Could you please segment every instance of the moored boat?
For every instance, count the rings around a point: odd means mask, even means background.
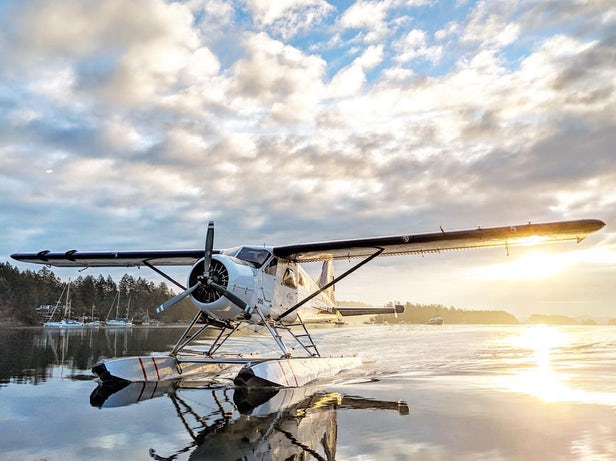
[[[78,321],[70,318],[66,318],[59,321],[48,321],[43,324],[44,327],[67,328],[79,328],[84,327],[84,323]]]
[[[133,326],[132,320],[128,317],[130,308],[130,298],[129,296],[126,311],[126,317],[120,317],[119,308],[120,310],[120,290],[118,289],[116,296],[113,301],[107,316],[110,314],[114,307],[116,311],[116,316],[112,319],[107,319],[105,322],[105,326],[110,327],[119,327],[124,328]]]
[[[443,319],[439,316],[435,316],[431,318],[426,322],[429,325],[443,325]]]
[[[105,325],[109,327],[132,327],[133,323],[129,320],[124,318],[116,318],[114,319],[106,320]]]
[[[82,328],[85,323],[70,318],[71,312],[70,285],[70,280],[69,280],[58,300],[54,309],[50,315],[48,320],[42,324],[47,328]],[[53,317],[56,311],[60,306],[61,301],[65,292],[66,292],[65,302],[63,306],[63,319],[54,322]]]

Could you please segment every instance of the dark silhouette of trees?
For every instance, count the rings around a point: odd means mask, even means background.
[[[194,306],[186,299],[161,315],[155,315],[155,307],[176,294],[163,282],[157,284],[142,278],[126,274],[116,283],[109,275],[105,278],[102,274],[95,277],[91,275],[84,276],[80,275],[70,283],[71,317],[78,319],[94,317],[103,320],[116,317],[115,307],[111,305],[119,292],[120,301],[119,316],[125,316],[130,301],[129,316],[137,320],[156,319],[166,323],[189,320],[196,312]],[[59,304],[64,305],[66,300],[60,298],[67,282],[60,280],[49,268],[44,267],[37,271],[26,270],[22,272],[8,263],[0,263],[0,320],[29,325],[39,325],[44,319],[45,310],[36,310],[39,306]],[[57,313],[58,320],[62,313]]]

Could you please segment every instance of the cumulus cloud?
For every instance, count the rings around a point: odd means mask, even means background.
[[[322,90],[322,80],[326,64],[319,56],[307,54],[298,49],[271,38],[262,32],[258,34],[247,34],[244,41],[246,56],[234,65],[234,94],[237,98],[237,102],[247,110],[253,104],[255,109],[262,109],[264,104],[270,104],[270,115],[275,119],[282,121],[300,121],[312,118],[319,100],[319,94]]]
[[[394,49],[397,49],[399,53],[396,57],[396,60],[402,62],[407,62],[418,58],[422,58],[434,62],[438,62],[442,55],[443,51],[442,46],[435,45],[431,46],[427,46],[427,39],[425,31],[418,29],[413,29],[403,38],[393,44]]]
[[[340,18],[339,23],[343,29],[363,29],[367,31],[364,40],[368,43],[374,43],[379,41],[388,32],[386,19],[388,11],[390,7],[390,2],[386,1],[380,1],[376,2],[370,1],[358,1],[345,10]]]
[[[91,4],[68,0],[64,2],[37,1],[20,4],[11,13],[20,28],[10,27],[7,36],[15,45],[13,51],[6,50],[9,59],[24,72],[39,73],[35,63],[43,62],[56,73],[56,79],[64,82],[73,93],[82,92],[80,99],[100,92],[101,96],[118,104],[151,102],[182,85],[189,84],[197,78],[202,78],[218,73],[219,61],[200,41],[192,25],[193,17],[187,6],[177,3],[168,4],[160,0],[134,1],[114,1]],[[71,73],[70,80],[63,76],[67,72]],[[46,81],[54,81],[47,76]]]
[[[300,32],[314,27],[322,22],[326,16],[330,14],[334,8],[327,2],[323,0],[284,0],[273,2],[265,0],[247,0],[247,3],[253,12],[253,16],[258,25],[269,30],[285,39],[289,38]]]
[[[487,3],[480,3],[471,15],[462,35],[461,40],[467,42],[479,42],[485,47],[503,47],[512,43],[518,38],[520,30],[520,26],[515,22],[511,20],[511,12],[505,4],[500,8],[490,8]]]

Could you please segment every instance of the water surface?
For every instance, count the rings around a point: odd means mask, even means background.
[[[477,326],[372,326],[314,329],[322,354],[357,353],[367,361],[361,368],[299,390],[249,393],[234,388],[229,381],[161,384],[133,384],[114,393],[99,387],[89,370],[99,358],[167,351],[175,342],[181,328],[134,328],[126,330],[47,331],[41,328],[0,328],[0,460],[66,460],[153,459],[198,460],[214,459],[249,460],[286,459],[441,460],[616,460],[616,327]],[[249,338],[240,338],[248,349],[254,345]]]

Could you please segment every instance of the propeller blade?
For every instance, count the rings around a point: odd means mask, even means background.
[[[220,293],[222,294],[234,304],[238,307],[245,311],[246,311],[249,305],[236,295],[222,286],[210,280],[207,284],[212,287]]]
[[[209,273],[212,258],[214,235],[214,221],[209,221],[206,237],[205,247],[204,270],[204,276],[207,276]]]
[[[201,282],[197,282],[191,287],[179,294],[168,300],[156,308],[156,313],[159,314],[165,311],[166,309],[180,301],[192,293],[196,289],[201,286]]]

